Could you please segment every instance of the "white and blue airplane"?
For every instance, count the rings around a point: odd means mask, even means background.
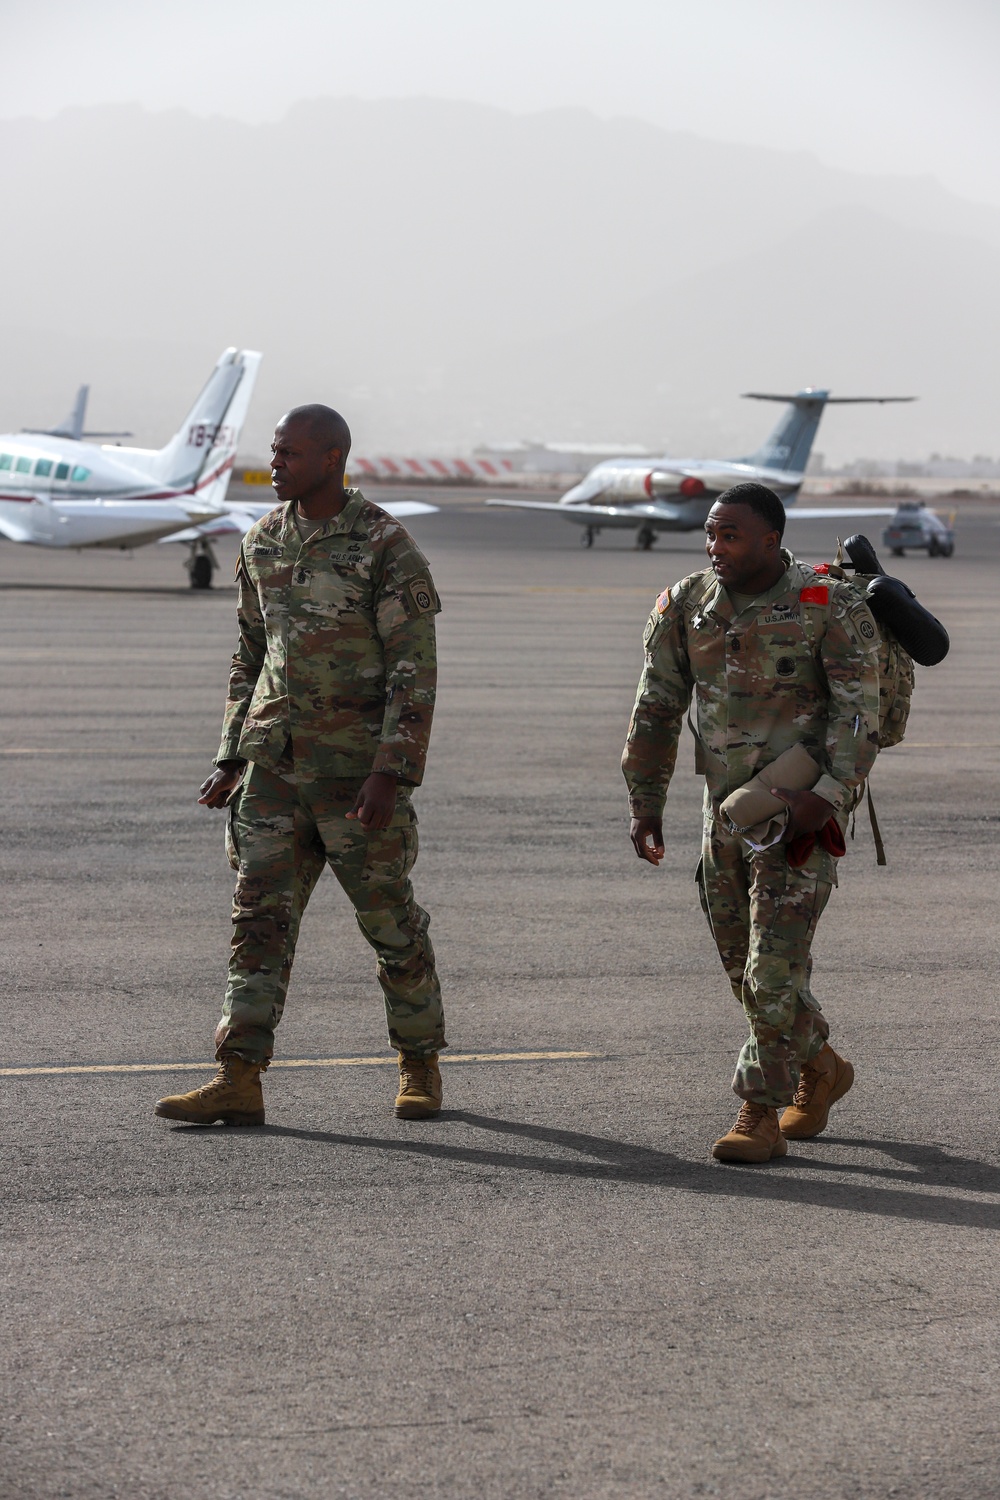
[[[603,461],[590,470],[584,479],[554,502],[497,498],[486,501],[489,505],[554,512],[582,527],[581,543],[588,548],[604,527],[636,529],[638,547],[648,551],[660,531],[682,532],[702,529],[712,504],[724,490],[739,482],[754,481],[771,488],[799,518],[808,519],[895,515],[895,508],[816,508],[795,506],[813,442],[825,406],[832,404],[879,404],[912,401],[915,397],[832,397],[827,390],[807,388],[791,396],[748,392],[746,398],[787,403],[787,409],[762,447],[744,459],[726,460],[623,458]]]
[[[207,382],[176,434],[162,449],[153,450],[87,442],[88,437],[129,436],[125,434],[88,434],[84,429],[87,387],[80,387],[72,414],[56,428],[0,436],[0,535],[13,542],[60,548],[130,548],[161,541],[188,544],[188,573],[192,588],[209,588],[217,565],[211,538],[244,532],[277,504],[273,496],[262,502],[227,501],[229,481],[262,356],[258,351],[227,348],[219,358]],[[393,501],[383,507],[396,517],[432,512],[438,508],[418,501]]]

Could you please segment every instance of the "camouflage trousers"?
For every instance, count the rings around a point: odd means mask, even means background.
[[[833,858],[819,846],[800,869],[789,867],[783,844],[756,854],[742,840],[721,825],[717,804],[706,795],[703,847],[698,876],[702,904],[733,992],[745,1011],[751,1032],[737,1062],[732,1090],[742,1099],[777,1107],[790,1103],[797,1087],[801,1064],[817,1055],[829,1035],[829,1026],[809,988],[812,965],[811,946],[815,930],[837,878]]]
[[[230,810],[226,849],[238,874],[233,907],[234,933],[223,1013],[215,1034],[216,1054],[236,1053],[250,1061],[265,1062],[273,1053],[275,1029],[282,1016],[302,914],[327,862],[353,905],[358,927],[377,955],[377,977],[384,996],[391,1046],[420,1057],[445,1047],[441,993],[428,932],[429,916],[415,901],[409,876],[417,855],[417,826],[409,792],[400,786],[390,828],[366,834],[360,824],[345,817],[354,807],[361,780],[326,779],[299,783],[290,762],[277,773],[252,763]]]

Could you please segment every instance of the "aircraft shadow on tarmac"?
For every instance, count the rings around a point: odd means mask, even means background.
[[[452,1123],[579,1153],[584,1160],[488,1149],[425,1140],[370,1137],[280,1126],[265,1126],[260,1133],[360,1149],[408,1154],[501,1169],[663,1187],[722,1196],[776,1200],[817,1207],[980,1229],[1000,1229],[1000,1204],[950,1196],[941,1190],[1000,1193],[1000,1171],[995,1164],[951,1155],[938,1146],[893,1141],[824,1137],[824,1144],[881,1152],[902,1165],[881,1167],[860,1163],[826,1162],[812,1156],[791,1155],[765,1169],[688,1161],[670,1153],[607,1138],[460,1111],[444,1111],[432,1125]],[[908,1187],[886,1187],[870,1182],[847,1183],[821,1179],[824,1173],[889,1178]],[[186,1132],[204,1138],[208,1131]]]

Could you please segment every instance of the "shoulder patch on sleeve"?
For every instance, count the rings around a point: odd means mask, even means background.
[[[861,600],[857,600],[848,608],[847,615],[850,626],[864,644],[870,646],[879,639],[878,627],[866,603]]]
[[[658,597],[656,603],[656,607],[658,614],[663,615],[667,610],[671,601],[671,593],[668,587]]]
[[[440,609],[440,603],[433,585],[427,577],[421,577],[410,580],[403,585],[403,592],[409,605],[414,613],[418,614],[437,613]]]
[[[824,584],[804,587],[800,591],[799,598],[801,603],[824,605],[829,603],[829,586]]]

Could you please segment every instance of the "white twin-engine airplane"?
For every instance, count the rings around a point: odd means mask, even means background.
[[[775,491],[787,507],[795,504],[819,422],[826,404],[861,404],[912,401],[915,397],[831,397],[826,390],[807,388],[794,395],[746,393],[750,399],[785,402],[789,407],[768,439],[757,452],[741,460],[612,459],[598,464],[557,502],[544,502],[499,498],[487,500],[488,505],[555,512],[583,527],[581,543],[588,548],[602,528],[636,528],[638,546],[646,551],[655,543],[657,531],[688,531],[702,529],[713,501],[727,488],[742,481],[756,481]],[[796,508],[792,515],[807,519],[894,515],[894,508]]]
[[[210,539],[225,534],[240,534],[275,507],[276,501],[243,503],[226,501],[231,472],[262,356],[257,351],[229,348],[223,353],[178,432],[163,449],[151,450],[85,442],[86,387],[79,391],[73,413],[58,428],[0,436],[0,534],[11,541],[49,547],[129,549],[157,541],[186,543],[190,550],[187,564],[192,588],[209,588],[217,562]],[[398,517],[435,511],[436,507],[415,501],[399,501],[382,507]]]

